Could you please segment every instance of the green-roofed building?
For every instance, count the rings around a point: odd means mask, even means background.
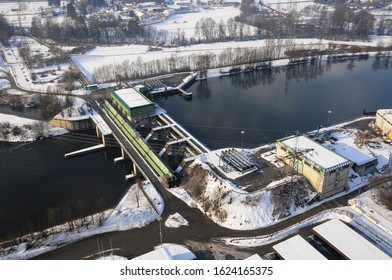
[[[114,90],[111,95],[116,106],[119,110],[131,120],[137,118],[153,114],[155,113],[155,106],[153,102],[152,102],[139,92],[133,88],[123,88],[125,89]]]

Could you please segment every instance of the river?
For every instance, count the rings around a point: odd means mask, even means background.
[[[158,102],[172,117],[210,148],[218,148],[232,146],[253,147],[299,131],[303,132],[315,129],[320,125],[339,122],[359,116],[365,110],[374,111],[380,108],[391,108],[392,68],[391,61],[386,59],[369,59],[364,61],[348,61],[336,63],[320,63],[276,68],[209,79],[204,81],[196,82],[186,90],[193,93],[193,100],[187,101],[178,95],[160,98]],[[94,134],[90,133],[75,133],[27,144],[0,143],[0,240],[55,223],[61,222],[68,216],[80,216],[112,207],[117,203],[129,185],[123,178],[132,168],[128,165],[113,165],[113,158],[121,155],[117,148],[68,160],[63,159],[65,153],[94,145],[98,141]],[[33,119],[34,112],[28,112]]]
[[[261,71],[257,71],[213,78],[195,83],[186,90],[193,93],[192,101],[187,101],[178,95],[160,98],[158,102],[168,113],[171,117],[181,124],[198,139],[212,149],[233,146],[254,147],[294,133],[314,130],[320,125],[336,123],[360,116],[364,110],[375,111],[380,108],[392,108],[392,90],[392,59],[377,59],[371,58],[367,60],[330,63],[303,64],[287,67],[279,67]]]
[[[69,218],[87,215],[112,207],[117,204],[129,185],[124,179],[125,174],[132,169],[128,164],[118,165],[113,164],[113,158],[121,155],[120,150],[116,148],[111,148],[105,151],[66,160],[63,154],[97,144],[97,137],[92,133],[85,132],[83,133],[72,133],[62,136],[43,140],[31,143],[0,143],[0,233],[0,239],[19,235],[31,230],[35,230],[55,224],[60,223]]]

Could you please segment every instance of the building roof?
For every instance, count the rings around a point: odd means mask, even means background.
[[[345,257],[352,260],[390,260],[391,258],[389,256],[358,233],[341,221],[337,219],[333,219],[320,225],[313,228],[313,231],[317,233],[320,237]]]
[[[124,104],[125,105],[130,108],[135,108],[152,104],[152,102],[150,101],[137,91],[135,89],[131,88],[123,88],[125,89],[116,90],[113,92]]]
[[[279,256],[286,260],[328,260],[324,256],[311,245],[303,238],[299,235],[297,235],[273,246],[273,248]]]
[[[163,244],[163,245],[155,247],[155,250],[149,252],[145,254],[135,258],[132,260],[189,260],[196,259],[196,256],[189,250],[185,247],[177,244]]]
[[[344,167],[350,165],[351,163],[349,160],[338,154],[330,150],[318,143],[304,136],[295,136],[288,138],[277,141],[288,147],[294,151],[301,153],[305,157],[327,171],[335,170],[335,169]]]
[[[334,144],[328,144],[324,146],[331,150],[332,150],[353,162],[354,163],[358,166],[360,166],[370,162],[377,161],[377,159],[345,143],[337,142]]]
[[[257,254],[253,254],[255,255],[252,255],[244,259],[245,260],[263,260],[263,258],[262,258]]]
[[[382,115],[384,118],[390,120],[388,121],[392,121],[392,109],[379,109],[378,111],[377,109],[377,114]]]

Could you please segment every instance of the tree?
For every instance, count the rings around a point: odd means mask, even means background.
[[[60,0],[48,0],[48,5],[51,6],[61,6]]]
[[[12,26],[10,25],[6,19],[3,14],[0,14],[0,41],[3,45],[8,46],[9,42],[9,39],[14,33]]]
[[[66,7],[67,9],[67,17],[75,18],[77,17],[77,13],[75,8],[73,4],[69,3],[68,3]]]
[[[356,14],[354,19],[355,33],[358,37],[366,39],[371,33],[373,30],[374,26],[374,22],[375,20],[373,15],[364,10],[362,10]]]
[[[352,22],[354,16],[354,12],[349,8],[345,5],[337,5],[336,4],[335,9],[331,15],[330,20],[330,34],[333,36],[338,35],[336,36],[341,36],[346,32],[344,31],[349,30],[350,24],[350,22]]]

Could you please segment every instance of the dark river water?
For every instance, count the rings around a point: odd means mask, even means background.
[[[113,206],[117,203],[129,185],[124,178],[125,174],[131,170],[130,166],[113,164],[113,158],[121,155],[119,149],[111,148],[103,152],[99,152],[70,159],[64,159],[64,154],[70,152],[97,144],[97,137],[92,133],[72,133],[67,135],[26,144],[0,143],[0,239],[10,236],[18,235],[27,231],[34,230],[63,222],[66,218],[88,215]]]
[[[218,148],[230,146],[238,146],[252,147],[271,142],[278,138],[295,133],[295,131],[304,132],[316,129],[320,125],[339,122],[360,116],[364,110],[374,111],[380,108],[392,108],[392,74],[391,61],[387,59],[371,59],[364,61],[308,64],[226,76],[196,82],[186,91],[194,93],[192,101],[187,101],[178,95],[159,99],[160,105],[167,111],[169,115],[181,124],[198,139],[210,148]]]
[[[300,65],[209,79],[205,81],[195,83],[186,90],[193,93],[193,101],[186,101],[177,94],[157,100],[169,114],[208,147],[215,148],[235,146],[254,147],[262,143],[267,143],[298,131],[303,132],[315,129],[320,125],[335,123],[360,116],[365,108],[368,111],[392,107],[392,79],[391,61],[384,59],[379,60],[370,59],[363,61]],[[97,144],[97,139],[93,133],[77,133],[27,144],[0,143],[0,240],[55,223],[63,222],[66,217],[85,215],[113,206],[118,202],[130,183],[125,182],[124,177],[132,168],[128,165],[114,165],[113,158],[120,155],[120,151],[116,148],[67,160],[63,154]],[[3,107],[0,112],[11,113],[10,109]],[[30,117],[39,118],[34,111],[29,112]]]

